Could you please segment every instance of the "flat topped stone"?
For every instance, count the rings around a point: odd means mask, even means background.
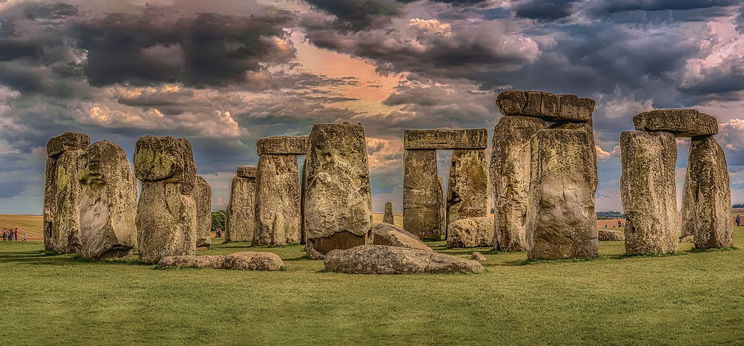
[[[257,170],[256,166],[241,166],[237,168],[236,176],[240,177],[245,178],[256,178],[257,174]]]
[[[189,194],[193,188],[195,181],[196,171],[191,144],[188,140],[184,138],[144,136],[137,140],[133,159],[136,177],[144,182],[153,182],[158,181],[180,183],[182,184],[182,194]]]
[[[445,150],[464,149],[485,149],[487,146],[487,129],[429,129],[427,130],[405,130],[404,135],[404,145],[405,149],[441,149]]]
[[[65,151],[72,150],[82,150],[87,148],[90,143],[89,137],[85,134],[73,132],[66,132],[58,136],[53,137],[48,141],[46,149],[49,157],[57,156]]]
[[[285,155],[306,155],[307,150],[308,137],[304,136],[303,137],[281,136],[274,136],[260,139],[257,144],[257,151],[258,155],[270,154]]]
[[[660,131],[669,132],[678,137],[706,136],[718,134],[718,127],[717,120],[711,116],[694,109],[658,109],[651,111],[640,113],[633,117],[633,122],[636,130],[641,131]]]
[[[501,112],[505,115],[516,115],[538,117],[548,121],[585,122],[591,121],[592,115],[595,105],[595,101],[589,98],[580,98],[574,95],[567,94],[559,95],[542,91],[530,91],[508,90],[498,94],[496,102]]]

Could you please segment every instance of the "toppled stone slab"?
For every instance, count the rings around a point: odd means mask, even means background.
[[[490,217],[477,217],[473,218],[460,219],[448,225],[447,248],[461,248],[484,247],[493,246],[494,232],[493,219]]]
[[[300,183],[298,177],[298,167],[295,155],[261,155],[258,164],[258,176],[256,180],[256,221],[252,245],[279,245],[298,244],[301,239]]]
[[[274,271],[281,270],[284,264],[281,258],[276,254],[269,252],[257,252],[249,251],[235,253],[225,256],[225,259],[223,267],[225,269],[258,271]]]
[[[136,180],[124,149],[117,145],[108,141],[101,141],[90,145],[78,159],[78,180],[82,187],[80,206],[80,237],[82,244],[81,255],[87,258],[100,259],[109,259],[124,258],[130,256],[133,248],[137,246],[136,212],[137,204],[137,191]]]
[[[255,227],[255,208],[256,186],[256,179],[252,177],[237,176],[232,179],[230,199],[226,210],[227,216],[226,218],[225,241],[238,241],[240,242],[252,240]],[[255,172],[255,167],[245,166],[243,172],[251,170]]]
[[[488,140],[486,129],[433,129],[429,130],[404,130],[404,149],[442,149],[446,150],[463,149],[486,149]]]
[[[530,91],[508,90],[498,94],[496,102],[503,115],[528,116],[537,117],[549,121],[586,122],[590,122],[595,105],[595,101],[588,98],[580,98],[574,95],[557,95],[552,93],[541,91]]]
[[[621,241],[625,240],[625,237],[623,232],[618,230],[600,229],[598,232],[598,240],[601,241]]]
[[[479,262],[487,260],[487,259],[482,253],[478,252],[473,252],[471,255],[471,259],[474,260],[479,261]]]
[[[443,226],[445,203],[441,184],[437,173],[436,158],[436,151],[431,149],[425,150],[405,150],[404,157],[403,217],[403,228],[423,239],[440,239],[444,231]]]
[[[241,166],[237,168],[236,176],[238,177],[245,178],[256,178],[257,176],[257,167],[255,166]]]
[[[259,156],[267,154],[282,155],[305,155],[307,151],[308,137],[277,136],[272,137],[268,137],[260,139],[257,144],[257,152]]]
[[[392,203],[388,201],[387,203],[386,201],[385,208],[383,218],[383,222],[386,223],[390,224],[394,224],[394,217],[392,209]]]
[[[690,146],[687,173],[684,188],[682,206],[682,236],[693,235],[696,248],[716,248],[733,246],[733,226],[730,215],[731,205],[731,197],[728,168],[724,151],[712,136],[710,137],[693,137]]]
[[[676,251],[680,232],[677,208],[675,181],[675,169],[677,152],[675,139],[673,135],[667,132],[656,132],[629,131],[621,133],[620,142],[622,156],[621,193],[623,206],[626,217],[625,236],[625,246],[627,254],[662,254]]]
[[[718,127],[717,120],[711,116],[694,109],[658,109],[637,114],[633,118],[634,127],[638,131],[660,131],[669,132],[678,137],[706,136],[718,134]]]
[[[353,274],[403,274],[424,273],[439,274],[462,273],[482,273],[484,269],[480,262],[422,250],[380,245],[364,245],[345,250],[334,250],[328,253],[324,260],[325,270]]]
[[[158,263],[159,266],[164,267],[189,268],[208,268],[219,269],[223,268],[225,261],[225,256],[219,255],[204,255],[202,256],[190,255],[184,256],[167,256],[162,258]]]
[[[391,224],[385,223],[377,223],[373,225],[374,240],[373,244],[378,245],[384,245],[401,247],[419,249],[427,251],[434,251],[424,243],[417,237],[401,228]]]
[[[211,204],[211,188],[207,181],[201,176],[196,176],[196,183],[193,195],[196,203],[197,211],[197,234],[196,247],[209,247],[211,244],[211,229],[212,225]]]

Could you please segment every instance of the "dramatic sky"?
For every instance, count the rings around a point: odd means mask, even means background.
[[[389,199],[398,210],[401,204],[403,128],[493,128],[500,116],[494,102],[496,93],[505,89],[535,89],[594,98],[597,102],[594,120],[600,175],[597,210],[622,210],[619,195],[619,132],[632,129],[632,115],[654,108],[695,107],[718,118],[720,129],[718,139],[727,152],[734,201],[744,201],[744,9],[737,0],[197,0],[75,0],[56,2],[0,0],[0,213],[41,213],[45,146],[48,138],[69,130],[88,133],[93,141],[108,139],[123,146],[131,158],[137,137],[147,134],[187,137],[192,141],[199,172],[213,185],[213,208],[223,208],[227,202],[230,181],[238,165],[256,164],[255,141],[263,136],[308,134],[313,123],[349,121],[365,125],[376,211]],[[684,177],[688,141],[679,141],[678,190]],[[439,155],[441,174],[446,174],[448,152]]]

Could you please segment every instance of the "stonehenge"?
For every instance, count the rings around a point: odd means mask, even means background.
[[[197,210],[193,195],[196,179],[196,171],[190,142],[183,138],[145,136],[138,139],[134,156],[135,175],[143,184],[137,207],[136,223],[139,234],[138,245],[140,260],[147,263],[156,263],[164,256],[193,255],[196,249],[197,225]]]
[[[324,260],[325,269],[329,271],[353,274],[411,274],[415,273],[452,274],[481,273],[485,270],[479,262],[458,257],[424,250],[382,245],[365,245],[343,250],[339,249],[329,252]]]
[[[242,166],[237,169],[236,175],[232,180],[230,197],[226,212],[225,241],[251,241],[253,238],[253,234],[255,226],[255,202],[256,180],[256,166]]]
[[[208,248],[211,244],[211,229],[212,225],[211,206],[211,197],[212,193],[211,188],[207,181],[201,176],[196,176],[196,179],[194,191],[194,198],[197,209],[197,229],[196,248]]]
[[[447,248],[461,248],[484,247],[493,246],[493,235],[494,229],[492,217],[484,217],[464,218],[456,221],[448,225],[447,244]]]
[[[45,250],[61,253],[75,253],[81,250],[80,228],[80,214],[81,192],[82,187],[78,180],[77,174],[78,166],[78,158],[89,145],[89,137],[84,134],[72,132],[66,132],[49,140],[46,147],[47,155],[45,178],[43,214],[43,234]]]
[[[255,228],[253,236],[253,245],[279,245],[296,244],[301,241],[301,209],[300,196],[301,192],[296,155],[305,155],[307,148],[307,137],[297,137],[280,136],[264,138],[258,141],[257,146],[259,157],[257,170],[256,187]]]
[[[342,123],[340,124],[315,124],[309,136],[308,151],[305,164],[305,185],[303,208],[304,215],[303,219],[307,254],[312,258],[318,258],[335,249],[346,249],[356,246],[372,243],[372,221],[370,177],[364,128],[358,124]]]
[[[135,222],[137,207],[137,189],[135,177],[123,148],[108,141],[100,141],[89,146],[78,158],[77,180],[82,186],[79,217],[81,248],[80,252],[83,257],[95,259],[116,259],[130,256],[133,248],[137,247],[137,231]]]
[[[446,216],[446,226],[458,220],[462,219],[487,216],[489,208],[488,201],[488,167],[486,163],[485,150],[478,149],[476,150],[453,150],[451,159],[452,163],[449,174],[449,179],[446,202],[447,209]]]
[[[392,203],[388,201],[387,203],[386,201],[384,212],[383,219],[383,223],[394,224],[394,217],[392,209]]]

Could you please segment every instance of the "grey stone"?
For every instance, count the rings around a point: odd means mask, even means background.
[[[334,249],[344,249],[359,245],[372,243],[372,226],[371,193],[367,152],[364,130],[361,125],[343,124],[315,124],[309,137],[309,149],[306,161],[306,185],[304,203],[304,227],[306,238],[306,248],[325,254]]]
[[[212,225],[211,206],[211,188],[207,181],[202,176],[196,176],[196,183],[193,195],[196,203],[197,211],[197,234],[196,247],[209,247],[211,244],[211,229]]]
[[[693,137],[690,146],[687,173],[684,187],[682,207],[682,236],[693,235],[696,248],[716,248],[733,246],[733,225],[731,221],[731,198],[728,169],[725,154],[723,150],[713,137]]]
[[[378,245],[384,245],[419,249],[427,251],[434,251],[424,243],[417,237],[401,228],[388,223],[376,223],[373,227],[374,239],[373,244]]]
[[[436,150],[404,150],[404,177],[403,200],[403,228],[423,239],[440,239],[443,232],[442,222],[444,218],[442,214],[444,206],[442,188],[437,174],[436,155]]]
[[[530,91],[509,90],[499,93],[496,102],[502,114],[506,115],[527,116],[538,117],[548,121],[590,122],[595,104],[594,100],[587,98],[579,98],[574,95],[558,95],[547,92],[539,91]]]
[[[256,180],[256,221],[253,239],[253,245],[280,245],[297,244],[301,241],[300,181],[299,183],[296,155],[272,155],[264,154],[259,157],[258,170],[258,176]]]
[[[450,150],[457,149],[485,149],[487,146],[487,129],[433,129],[429,130],[404,130],[404,149],[446,149]]]
[[[336,250],[329,252],[325,257],[324,262],[325,270],[353,274],[403,274],[424,273],[439,274],[462,273],[482,273],[484,269],[480,262],[422,250],[381,245],[364,245],[345,250]]]
[[[688,137],[714,135],[718,133],[718,127],[717,120],[711,116],[693,109],[658,109],[638,114],[633,117],[633,122],[636,130],[641,131],[660,131],[669,132],[678,137]]]
[[[130,256],[133,248],[137,246],[136,212],[137,196],[136,180],[126,155],[124,149],[117,145],[108,141],[101,141],[90,145],[78,159],[78,180],[82,187],[80,206],[80,237],[82,245],[81,252],[82,256],[95,259],[109,259],[122,258]]]
[[[305,155],[307,151],[307,137],[277,136],[272,137],[261,138],[257,143],[257,151],[258,155],[273,154],[296,155]]]
[[[225,256],[223,267],[225,269],[259,271],[276,271],[281,270],[284,266],[282,259],[276,254],[269,252],[255,252],[249,251],[247,252],[238,252]]]
[[[493,246],[494,232],[493,219],[490,217],[476,217],[461,219],[448,225],[447,248],[463,248],[482,247]]]
[[[70,132],[66,132],[58,136],[52,137],[48,142],[46,148],[48,157],[56,157],[67,151],[84,150],[90,145],[90,140],[88,136],[82,133]]]
[[[673,135],[666,132],[629,132],[622,132],[620,143],[622,154],[621,195],[626,220],[625,233],[625,246],[627,254],[662,254],[676,251],[679,234],[679,218],[677,210],[675,183],[676,143]]]
[[[385,208],[383,218],[383,222],[386,223],[390,224],[394,224],[394,217],[392,209],[392,203],[388,201],[387,203],[386,201]]]
[[[252,241],[255,227],[255,208],[256,186],[256,178],[237,176],[232,179],[230,199],[227,209],[226,228],[225,241]],[[246,167],[251,168],[255,171],[255,167]]]
[[[446,221],[448,225],[458,220],[467,218],[480,217],[484,217],[488,215],[488,170],[484,150],[454,150],[451,157],[452,165],[450,169],[446,206],[447,205]],[[489,232],[492,236],[493,232]]]
[[[223,268],[225,261],[225,256],[217,255],[204,255],[200,256],[192,255],[187,255],[183,256],[167,256],[162,258],[158,263],[159,266],[164,267],[189,268],[208,268],[219,269]]]

